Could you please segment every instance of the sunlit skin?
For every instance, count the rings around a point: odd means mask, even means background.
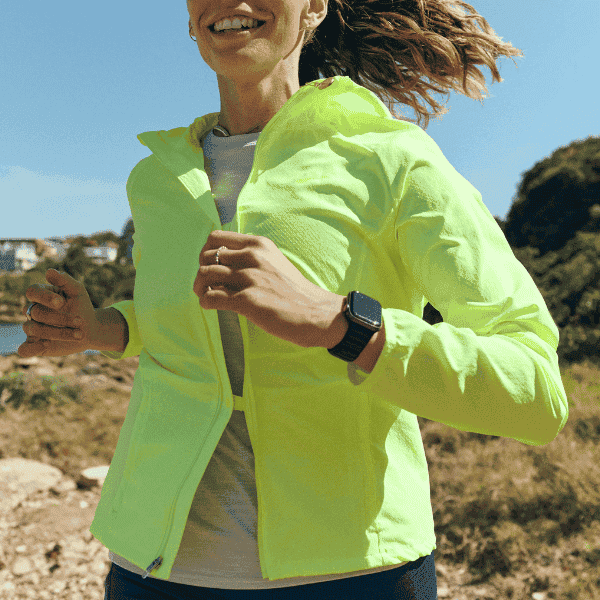
[[[299,61],[305,33],[301,28],[317,28],[327,15],[327,0],[259,0],[262,7],[255,2],[237,2],[233,0],[186,0],[193,34],[196,40],[202,58],[217,75],[221,104],[219,124],[223,125],[231,135],[242,135],[259,126],[259,132],[299,88]],[[250,36],[242,35],[216,39],[207,27],[216,17],[225,13],[233,15],[240,11],[246,12],[267,24]]]

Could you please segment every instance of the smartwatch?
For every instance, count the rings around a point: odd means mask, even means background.
[[[378,301],[357,291],[351,291],[344,303],[344,312],[349,324],[349,328],[346,334],[339,344],[327,351],[331,354],[347,362],[355,361],[370,341],[371,337],[382,328],[382,307]]]

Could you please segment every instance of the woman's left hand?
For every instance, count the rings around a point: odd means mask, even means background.
[[[302,347],[329,347],[334,319],[342,312],[342,303],[345,297],[325,290],[307,280],[283,254],[272,240],[266,237],[216,230],[210,234],[199,256],[200,267],[193,288],[203,309],[231,310],[243,316],[266,332]],[[222,245],[219,255],[219,266],[216,262],[216,252]]]

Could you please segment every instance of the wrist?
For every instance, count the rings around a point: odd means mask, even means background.
[[[95,309],[95,321],[91,332],[90,349],[101,351],[114,351],[123,353],[128,343],[128,326],[126,321],[122,314],[117,310],[111,307]]]
[[[333,309],[329,318],[329,326],[327,331],[325,348],[330,349],[336,346],[342,341],[349,329],[349,323],[347,318],[344,313],[346,296],[336,296],[334,303],[332,305]],[[382,318],[382,328],[371,336],[369,342],[357,358],[353,361],[355,365],[365,372],[370,374],[373,370],[382,352],[385,345],[386,339],[385,325]]]
[[[329,326],[326,333],[322,347],[329,349],[331,349],[339,344],[345,336],[349,328],[349,324],[344,312],[344,307],[347,296],[335,295],[335,298],[332,304],[332,310],[329,321]]]

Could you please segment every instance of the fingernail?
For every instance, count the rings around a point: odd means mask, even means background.
[[[58,308],[59,307],[62,305],[63,301],[61,299],[57,298],[53,300],[53,305]]]

